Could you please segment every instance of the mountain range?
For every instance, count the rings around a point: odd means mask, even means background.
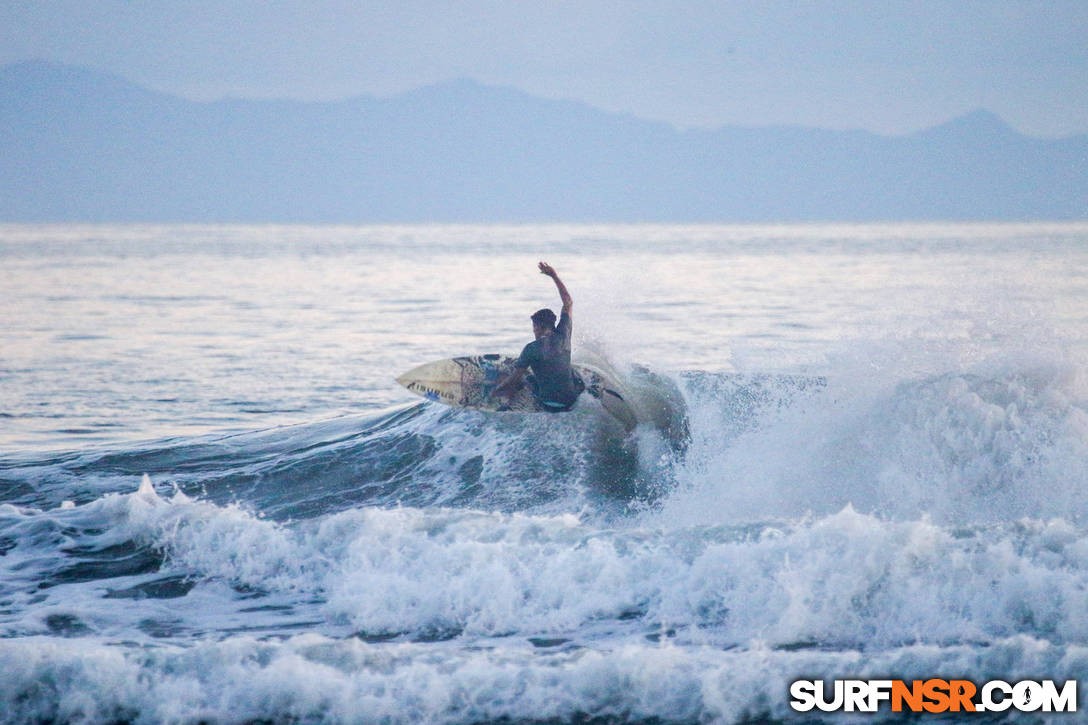
[[[332,102],[245,100],[193,101],[147,89],[110,74],[41,62],[27,62],[0,68],[0,221],[298,222],[303,223],[565,221],[668,222],[1088,219],[1088,134],[1047,140],[1021,135],[992,113],[979,111],[923,131],[900,136],[795,127],[681,129],[568,101],[546,100],[512,89],[456,80],[382,98],[365,96]]]

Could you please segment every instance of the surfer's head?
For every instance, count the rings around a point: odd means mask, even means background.
[[[550,309],[545,308],[537,311],[531,317],[533,325],[534,335],[539,338],[543,335],[553,332],[555,328],[556,316],[554,312]]]

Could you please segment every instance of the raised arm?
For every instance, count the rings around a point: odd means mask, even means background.
[[[541,273],[552,278],[556,286],[562,302],[562,312],[571,316],[573,301],[566,287],[559,277],[555,270],[550,265],[542,261],[538,264]]]

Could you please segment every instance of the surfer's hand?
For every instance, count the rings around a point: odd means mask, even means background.
[[[557,275],[556,271],[550,265],[545,262],[541,261],[538,265],[541,273],[554,279]]]

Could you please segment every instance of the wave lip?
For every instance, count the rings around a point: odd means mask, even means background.
[[[563,416],[509,414],[499,415],[414,403],[374,413],[246,433],[160,441],[23,459],[0,459],[0,482],[9,484],[7,502],[24,506],[55,509],[66,500],[87,504],[108,493],[131,491],[145,473],[192,496],[222,505],[236,501],[279,521],[311,519],[361,506],[441,506],[503,511],[550,512],[580,511],[588,506],[604,513],[621,511],[630,501],[655,495],[646,483],[661,467],[644,470],[639,441],[629,440],[594,400]],[[644,437],[642,447],[663,445]]]

